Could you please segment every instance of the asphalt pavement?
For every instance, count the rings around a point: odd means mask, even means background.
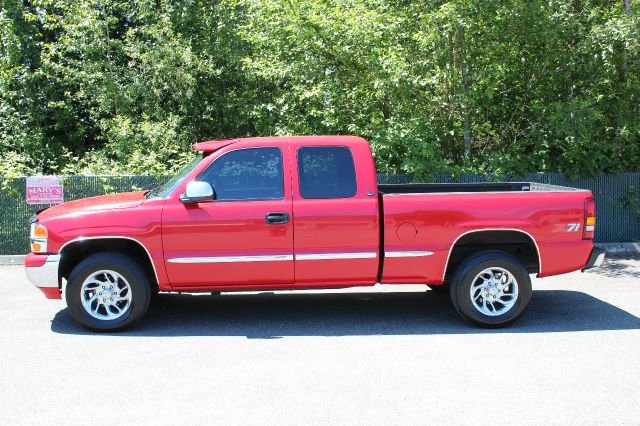
[[[514,326],[497,330],[482,330],[458,318],[448,299],[421,286],[378,286],[374,288],[332,291],[205,295],[161,295],[153,301],[146,318],[133,329],[117,334],[92,334],[72,321],[63,301],[48,300],[26,280],[22,266],[0,266],[0,424],[259,424],[592,424],[640,424],[640,256],[610,257],[599,270],[534,280],[534,297],[525,315]]]

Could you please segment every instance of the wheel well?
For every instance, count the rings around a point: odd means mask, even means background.
[[[151,285],[152,289],[158,289],[158,284],[154,268],[151,262],[150,256],[144,247],[137,241],[121,238],[101,238],[99,239],[89,239],[73,242],[63,248],[61,254],[59,272],[61,278],[67,279],[75,267],[83,260],[89,256],[97,253],[106,252],[113,252],[122,254],[136,261],[144,270]]]
[[[459,265],[464,259],[477,252],[487,250],[498,250],[503,251],[513,256],[521,261],[529,273],[540,273],[540,268],[539,255],[535,244],[533,240],[528,234],[517,231],[495,231],[484,231],[472,232],[461,237],[455,244],[450,255],[445,275],[445,282],[449,282],[451,277]]]

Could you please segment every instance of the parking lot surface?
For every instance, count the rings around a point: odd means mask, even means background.
[[[534,280],[534,297],[526,314],[512,327],[498,330],[482,330],[459,319],[447,298],[419,286],[379,286],[374,288],[319,292],[203,295],[159,295],[144,320],[131,330],[116,334],[92,334],[72,321],[63,301],[47,300],[27,282],[22,266],[0,266],[0,424],[409,424],[435,422],[446,424],[640,423],[640,256],[609,258],[600,270]]]

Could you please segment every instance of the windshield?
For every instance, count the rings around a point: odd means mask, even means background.
[[[195,159],[185,166],[168,181],[156,189],[151,191],[150,195],[154,195],[161,198],[164,198],[171,194],[173,191],[180,183],[186,175],[190,172],[202,161],[202,157],[199,154]]]

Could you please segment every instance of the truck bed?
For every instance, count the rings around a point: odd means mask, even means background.
[[[437,283],[443,282],[452,247],[459,243],[477,246],[485,243],[482,236],[494,237],[493,231],[515,231],[517,236],[507,244],[525,241],[534,246],[539,260],[536,271],[540,277],[559,274],[583,268],[592,250],[592,240],[583,238],[585,200],[592,195],[588,191],[558,186],[533,183],[514,182],[508,183],[435,184],[380,185],[383,221],[384,251],[420,251],[431,253],[421,258],[384,258],[382,283],[418,282]],[[481,230],[487,234],[475,234]]]
[[[566,192],[583,191],[583,190],[574,188],[531,182],[484,182],[480,183],[427,183],[405,184],[384,184],[378,185],[379,192],[383,195],[402,194],[446,193],[466,193],[489,192]]]

